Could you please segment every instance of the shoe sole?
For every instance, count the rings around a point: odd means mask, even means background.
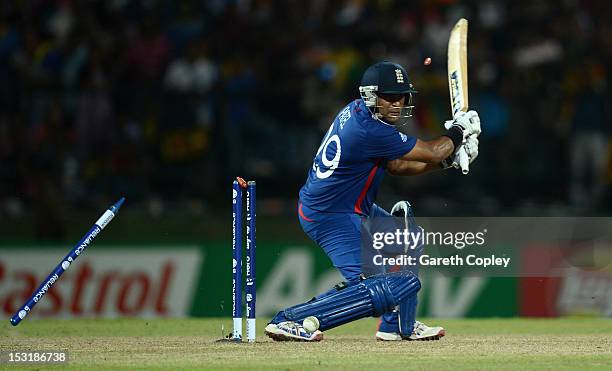
[[[323,338],[323,333],[316,334],[312,339],[308,339],[298,338],[282,334],[274,333],[267,331],[265,331],[265,335],[266,335],[275,341],[284,341],[305,342],[318,342],[322,340]]]
[[[425,341],[440,340],[441,338],[445,336],[445,330],[443,329],[440,331],[435,335],[429,336],[424,338],[416,339],[408,339],[406,340],[415,341]]]
[[[437,333],[438,334],[423,338],[417,339],[409,339],[409,338],[398,340],[384,339],[380,337],[377,336],[376,339],[378,341],[399,341],[403,340],[412,341],[432,341],[439,340],[443,337],[445,336],[445,331],[444,329]]]
[[[376,336],[376,340],[381,341],[400,341],[403,339],[397,334],[386,334],[382,336],[379,335],[380,332],[377,332],[375,338]],[[387,337],[382,337],[385,336]]]

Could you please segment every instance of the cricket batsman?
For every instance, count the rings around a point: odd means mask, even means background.
[[[471,163],[478,155],[478,136],[481,130],[479,117],[475,110],[460,114],[444,124],[447,130],[441,137],[427,141],[405,135],[397,130],[412,114],[414,89],[404,67],[384,60],[371,66],[363,74],[359,90],[361,98],[350,103],[338,113],[317,151],[305,185],[301,188],[298,206],[298,217],[304,232],[324,250],[346,281],[307,302],[280,311],[265,328],[266,335],[277,341],[321,341],[324,331],[364,317],[382,316],[375,338],[387,341],[440,339],[446,333],[442,327],[430,327],[416,320],[417,294],[421,287],[418,275],[411,272],[386,273],[367,276],[362,272],[360,227],[364,219],[389,216],[402,216],[407,220],[412,208],[407,201],[399,201],[389,213],[374,203],[378,189],[386,172],[403,176],[423,174],[430,171],[449,168],[456,159],[458,149],[463,146]],[[311,316],[318,318],[319,328],[311,333],[302,326],[304,319]]]

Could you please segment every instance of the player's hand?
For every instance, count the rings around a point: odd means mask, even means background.
[[[453,154],[446,159],[440,164],[443,169],[446,169],[452,167],[459,169],[460,167],[460,151],[464,150],[468,157],[470,164],[475,160],[479,153],[479,147],[478,149],[479,142],[476,135],[472,134],[461,144]]]
[[[459,168],[459,151],[462,147],[463,149],[463,143],[462,145],[458,147],[457,151],[456,151],[450,156],[441,162],[440,165],[443,169],[454,168]]]
[[[452,167],[454,155],[451,155],[440,163],[440,167],[443,169],[447,169]]]
[[[453,120],[445,121],[445,127],[447,130],[454,126],[458,128],[462,131],[464,142],[470,135],[474,135],[477,137],[481,132],[480,119],[478,113],[472,110],[464,113],[460,112]]]

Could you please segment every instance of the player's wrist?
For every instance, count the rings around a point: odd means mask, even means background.
[[[463,131],[460,127],[456,126],[452,126],[441,136],[445,136],[449,138],[453,143],[454,147],[453,154],[455,151],[463,141]]]

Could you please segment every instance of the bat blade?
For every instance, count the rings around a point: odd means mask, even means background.
[[[468,21],[463,18],[456,23],[451,32],[448,44],[448,71],[449,87],[451,106],[453,117],[457,115],[460,111],[466,112],[468,109],[468,87],[467,64],[467,43]]]
[[[468,108],[467,50],[468,21],[462,17],[455,25],[452,30],[449,38],[447,60],[450,99],[452,114],[454,118],[459,112],[467,112]],[[469,172],[469,160],[466,152],[463,148],[458,153],[459,164],[452,164],[459,167],[464,175]]]

